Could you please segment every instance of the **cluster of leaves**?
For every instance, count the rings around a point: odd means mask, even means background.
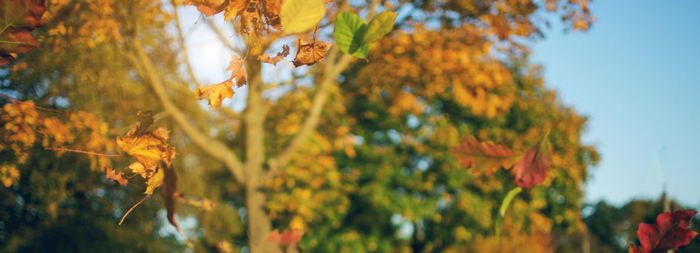
[[[664,252],[677,249],[682,246],[689,244],[698,233],[688,229],[691,220],[697,213],[697,211],[690,211],[680,210],[673,212],[665,212],[657,216],[655,224],[640,223],[637,232],[641,245],[630,245],[629,250],[630,253],[643,253]]]
[[[21,102],[8,103],[3,106],[0,118],[2,125],[0,136],[0,152],[10,152],[14,158],[0,164],[0,179],[5,187],[9,187],[18,182],[22,173],[18,167],[25,164],[33,147],[40,146],[46,149],[55,149],[59,151],[54,154],[60,157],[67,149],[61,147],[69,147],[82,150],[91,150],[98,153],[115,149],[114,143],[107,138],[107,124],[88,113],[80,111],[71,113],[67,115],[50,109],[38,107],[31,101]],[[98,171],[112,163],[106,156],[90,156],[91,169]],[[45,114],[59,114],[56,116],[49,116]],[[58,116],[65,116],[64,119]],[[52,110],[47,112],[42,110]]]
[[[513,168],[513,172],[515,176],[515,182],[519,187],[526,188],[532,187],[541,183],[545,180],[547,172],[552,162],[551,149],[548,138],[549,133],[546,133],[544,137],[534,146],[528,149],[523,155],[517,154],[506,147],[488,142],[480,143],[473,138],[452,149],[453,153],[465,168],[471,167],[474,174],[479,172],[474,169],[484,170],[486,175],[492,174],[501,167],[509,169],[515,164]]]
[[[44,0],[7,0],[0,4],[0,14],[3,18],[2,30],[0,30],[0,66],[16,59],[17,55],[39,47],[39,45],[32,35],[31,32],[41,26],[42,22],[41,18],[45,11]]]

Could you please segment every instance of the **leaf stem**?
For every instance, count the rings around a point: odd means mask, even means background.
[[[500,238],[500,232],[501,224],[503,221],[507,210],[510,204],[517,194],[518,194],[522,191],[522,187],[517,187],[509,191],[501,204],[495,226],[495,230],[496,236],[499,240]]]
[[[122,217],[119,223],[117,224],[120,226],[128,215],[129,214],[134,210],[134,208],[141,204],[141,203],[151,196],[152,195],[147,195],[139,201],[130,208]]]

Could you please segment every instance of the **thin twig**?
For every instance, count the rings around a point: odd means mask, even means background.
[[[129,214],[134,210],[134,208],[141,204],[141,203],[151,196],[152,195],[147,195],[139,201],[130,208],[122,217],[119,223],[117,224],[120,226],[128,215]]]
[[[120,154],[107,154],[81,150],[64,148],[58,147],[49,147],[44,149],[48,150],[59,151],[69,152],[80,153],[84,154],[101,156],[110,157],[120,157],[124,155]]]
[[[0,96],[1,96],[9,100],[14,103],[25,104],[27,104],[39,110],[47,111],[50,112],[66,114],[70,114],[71,113],[67,111],[63,111],[47,108],[43,107],[35,105],[35,104],[22,101],[15,99],[5,94],[1,93],[0,92]]]

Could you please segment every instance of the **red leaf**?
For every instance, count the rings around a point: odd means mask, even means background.
[[[281,234],[279,233],[278,229],[274,229],[267,237],[266,240],[270,241],[277,242],[283,245],[289,245],[294,244],[300,241],[303,235],[303,231],[296,229],[288,229],[284,230]]]
[[[534,186],[543,182],[546,177],[547,172],[552,163],[552,155],[549,149],[550,144],[548,138],[549,132],[547,132],[543,138],[534,146],[527,150],[522,158],[518,162],[513,169],[513,173],[515,174],[515,182],[519,187],[526,188]]]
[[[672,213],[666,212],[657,216],[655,224],[640,223],[637,232],[642,247],[634,245],[630,245],[629,252],[640,252],[645,253],[670,250],[689,244],[698,233],[687,228],[691,220],[698,211],[687,211],[681,210]]]
[[[508,169],[514,164],[518,156],[519,155],[513,152],[505,146],[497,145],[490,142],[479,142],[473,138],[468,141],[464,141],[461,145],[452,148],[452,152],[460,162],[462,166],[466,168],[471,167],[473,173],[477,173],[482,170],[487,176],[492,174],[502,167]]]
[[[44,6],[44,0],[7,0],[5,1],[0,1],[0,17],[4,22],[4,27],[0,33],[0,65],[14,60],[17,54],[26,52],[33,49],[38,48],[39,45],[30,33],[42,25],[41,18],[46,8]]]

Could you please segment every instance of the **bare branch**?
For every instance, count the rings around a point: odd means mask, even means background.
[[[173,117],[175,121],[184,131],[189,137],[195,145],[199,146],[204,151],[213,157],[221,161],[226,165],[238,182],[245,183],[245,179],[243,176],[243,165],[234,152],[222,143],[207,136],[190,123],[185,115],[170,99],[162,82],[151,61],[146,54],[143,48],[138,40],[135,40],[131,43],[137,55],[127,54],[127,58],[135,65],[140,66],[136,69],[144,71],[140,74],[149,82],[166,111]]]
[[[229,40],[224,34],[222,30],[215,24],[208,20],[205,23],[210,27],[212,31],[214,31],[217,36],[224,46],[225,46],[236,53],[237,54],[243,56],[243,54],[241,50],[233,45]]]
[[[170,0],[170,2],[173,7],[174,11],[173,10],[175,21],[176,19],[176,25],[178,33],[178,41],[182,49],[183,53],[184,61],[186,64],[187,70],[190,77],[197,87],[201,87],[201,83],[198,80],[195,75],[188,55],[188,51],[186,43],[183,35],[182,28],[180,23],[177,5],[175,0]]]
[[[294,154],[300,147],[310,134],[314,131],[318,124],[323,107],[328,97],[331,85],[335,82],[338,75],[349,66],[352,60],[352,56],[345,54],[335,63],[335,59],[339,53],[337,49],[334,49],[329,56],[328,64],[324,66],[323,76],[318,89],[312,100],[311,108],[297,135],[293,137],[292,141],[277,155],[269,161],[270,170],[267,175],[272,175],[286,165]]]

